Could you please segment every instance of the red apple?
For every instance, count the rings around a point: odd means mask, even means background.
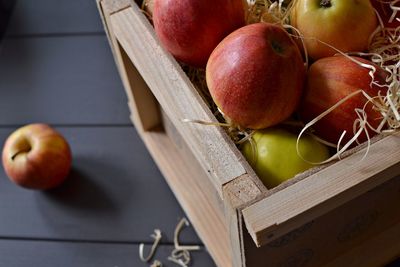
[[[369,0],[298,0],[294,5],[291,14],[291,24],[299,30],[305,37],[305,43],[309,56],[315,60],[324,57],[332,56],[337,53],[335,50],[315,40],[316,39],[326,43],[338,49],[343,52],[356,51],[365,51],[368,47],[369,38],[378,25],[375,12]]]
[[[281,26],[265,23],[257,23],[240,28],[225,38],[212,53],[206,67],[206,81],[213,99],[224,115],[234,123],[243,127],[258,129],[265,128],[279,123],[288,118],[296,108],[301,95],[305,76],[305,69],[300,51],[295,43]]]
[[[387,1],[389,0],[371,0],[371,2],[374,7],[378,12],[384,23],[385,27],[392,28],[396,28],[400,26],[400,11],[398,11],[394,19],[390,22],[389,21],[393,13],[393,11],[391,7],[390,6],[390,2]],[[395,7],[400,8],[400,2],[398,2],[394,4]]]
[[[304,122],[308,122],[315,118],[322,113],[350,94],[361,89],[371,96],[376,96],[380,90],[382,94],[386,94],[386,89],[376,86],[370,86],[371,78],[369,75],[369,70],[363,67],[343,56],[336,56],[321,59],[312,64],[308,72],[304,98],[300,106],[299,113]],[[353,137],[353,127],[354,121],[358,118],[355,109],[358,108],[362,109],[367,100],[362,94],[358,94],[339,106],[313,126],[316,132],[316,135],[327,141],[337,144],[342,133],[345,129],[346,134],[343,140],[342,145]],[[366,110],[368,122],[376,128],[381,121],[381,114],[369,104]],[[377,71],[374,78],[381,84],[385,84],[386,73],[376,65]],[[373,65],[372,63],[361,58],[353,57],[358,61],[368,64]],[[360,142],[367,140],[365,135],[361,135]],[[369,134],[374,135],[370,131]]]
[[[71,165],[71,152],[68,144],[61,134],[46,124],[31,124],[20,128],[13,132],[7,139],[3,148],[2,157],[3,165],[6,173],[12,181],[21,186],[26,188],[42,190],[52,188],[60,184],[68,175]]]
[[[196,67],[205,67],[210,54],[222,39],[231,32],[245,24],[245,10],[243,0],[215,0],[211,1],[199,0],[154,0],[153,9],[153,19],[155,31],[159,39],[164,46],[177,60]]]

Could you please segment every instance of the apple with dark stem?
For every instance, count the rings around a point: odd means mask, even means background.
[[[245,25],[245,0],[215,0],[211,1],[199,0],[153,0],[153,20],[155,31],[161,43],[177,60],[192,66],[204,68],[207,62],[209,56],[213,50],[224,37],[241,26]]]
[[[62,183],[70,171],[72,158],[70,148],[67,142],[60,133],[51,127],[45,124],[31,124],[20,128],[13,132],[7,139],[4,145],[2,153],[2,160],[5,171],[9,178],[15,183],[25,188],[42,190],[55,187]]]
[[[323,43],[326,43],[343,52],[359,52],[364,51],[368,48],[369,38],[378,25],[376,15],[373,7],[369,0],[297,0],[292,9],[290,17],[292,25],[298,29],[305,38],[304,40],[307,50],[309,56],[315,60],[324,57],[332,56],[338,52]]]
[[[231,123],[245,128],[260,129],[275,125],[287,119],[297,107],[301,96],[305,77],[305,68],[299,48],[286,31],[280,26],[268,23],[256,23],[241,28],[228,35],[217,47],[211,55],[206,68],[206,79],[212,98],[224,115]]]

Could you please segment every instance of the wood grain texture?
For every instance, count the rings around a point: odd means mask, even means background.
[[[92,267],[126,267],[130,266],[137,267],[144,267],[150,265],[140,261],[138,254],[138,244],[130,243],[83,243],[40,241],[4,240],[0,240],[0,266],[15,267],[31,267],[35,266],[46,267]],[[192,267],[210,267],[215,266],[204,247],[200,251],[192,253]],[[154,258],[162,261],[164,267],[176,267],[176,264],[168,261],[167,258],[173,249],[172,245],[160,245]]]
[[[321,216],[304,224],[279,238],[257,249],[249,233],[244,232],[244,248],[247,267],[259,267],[261,262],[268,262],[268,267],[296,266],[319,267],[343,257],[347,258],[354,257],[354,262],[366,261],[360,265],[345,264],[345,260],[340,261],[344,263],[336,266],[355,266],[370,267],[383,266],[400,252],[397,248],[392,250],[388,248],[393,241],[390,237],[386,239],[387,246],[376,247],[373,240],[385,231],[400,223],[400,214],[397,207],[400,200],[400,176],[388,181],[372,190]],[[360,246],[365,248],[369,246],[374,247],[373,255],[365,254],[369,257],[362,257],[360,253],[355,253],[351,256],[350,250]],[[372,262],[367,264],[370,257]],[[393,244],[396,248],[398,244]]]
[[[106,124],[111,125],[119,124],[130,125],[129,112],[127,105],[127,99],[105,36],[80,36],[15,39],[4,39],[0,51],[0,88],[1,92],[0,103],[0,125],[19,125],[39,121],[53,124],[92,125]]]
[[[142,137],[144,141],[172,190],[195,228],[197,233],[208,249],[212,257],[218,266],[223,267],[230,266],[231,258],[228,231],[225,222],[224,214],[220,210],[218,202],[219,196],[212,184],[208,179],[200,165],[197,165],[192,154],[181,151],[188,151],[184,143],[180,143],[183,147],[179,149],[163,131],[147,131],[142,133]]]
[[[138,8],[134,5],[130,8],[121,11],[112,15],[109,24],[118,40],[159,102],[162,107],[182,136],[185,141],[191,148],[204,170],[208,171],[214,185],[222,196],[222,185],[246,173],[245,167],[241,163],[244,159],[229,138],[221,128],[182,122],[183,119],[197,119],[207,121],[217,121],[213,115],[178,64],[159,44],[155,36],[153,28]]]
[[[9,181],[0,165],[0,238],[33,238],[53,240],[84,240],[116,242],[132,242],[143,241],[152,242],[150,235],[155,228],[160,228],[164,235],[163,242],[173,242],[173,234],[175,227],[181,218],[185,215],[152,159],[143,143],[132,126],[128,127],[57,127],[70,143],[73,154],[73,166],[72,171],[66,182],[58,188],[45,192],[32,191],[17,187]],[[192,227],[182,231],[181,239],[183,243],[201,243]],[[7,137],[15,128],[0,128],[0,144],[3,144]]]
[[[161,117],[158,103],[151,91],[125,52],[119,44],[115,49],[115,52],[121,54],[117,58],[120,63],[120,72],[129,101],[128,106],[129,106],[135,127],[138,128],[142,131],[146,131],[161,125]]]
[[[354,267],[366,267],[387,266],[384,264],[389,264],[387,267],[396,267],[400,266],[400,262],[399,260],[390,264],[388,262],[388,259],[392,261],[400,257],[400,244],[399,240],[400,232],[400,224],[398,224],[386,229],[380,234],[376,236],[367,242],[355,247],[351,250],[332,261],[323,267],[351,266]]]
[[[266,198],[243,210],[243,213],[247,228],[258,246],[265,244],[302,225],[308,221],[318,217],[368,191],[392,178],[400,173],[400,138],[398,133],[377,142],[371,146],[368,156],[363,160],[364,149],[335,164]]]
[[[223,194],[225,205],[225,209],[226,223],[228,227],[232,258],[232,267],[242,267],[246,266],[245,255],[245,249],[243,239],[243,234],[245,230],[242,218],[242,209],[246,207],[262,195],[262,193],[266,191],[265,187],[261,184],[259,180],[255,180],[254,176],[246,174],[235,179],[224,185],[223,190]]]
[[[102,4],[101,2],[102,7],[103,5],[104,11],[107,15],[112,15],[112,14],[120,11],[129,7],[134,2],[131,0],[101,0]]]

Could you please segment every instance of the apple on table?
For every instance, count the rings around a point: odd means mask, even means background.
[[[56,187],[64,181],[70,171],[72,158],[70,148],[67,142],[61,134],[47,124],[29,124],[18,129],[11,134],[7,139],[4,145],[2,153],[2,162],[6,173],[13,182],[25,188],[42,190]]]

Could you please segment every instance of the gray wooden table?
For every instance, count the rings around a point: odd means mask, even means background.
[[[56,127],[69,141],[73,154],[73,167],[70,176],[61,187],[45,192],[31,191],[17,187],[8,180],[1,166],[0,171],[0,267],[80,267],[149,266],[140,261],[138,254],[139,243],[146,243],[146,252],[153,240],[150,236],[155,228],[163,230],[163,239],[155,257],[163,262],[165,266],[178,266],[166,260],[173,248],[173,232],[178,222],[185,215],[154,163],[130,122],[126,97],[116,69],[94,0],[17,0],[7,25],[4,16],[1,25],[6,31],[0,44],[0,141],[1,147],[9,134],[21,125],[36,122],[48,123]],[[215,266],[203,245],[201,251],[192,253],[194,267]],[[181,235],[181,243],[202,245],[193,228],[186,228]],[[8,14],[13,0],[7,0],[7,8],[2,14]]]
[[[94,0],[15,0],[14,12],[8,16],[13,0],[0,0],[7,7],[1,11],[0,31],[6,28],[6,33],[0,44],[0,141],[1,147],[9,134],[21,125],[36,122],[50,123],[63,133],[71,145],[74,158],[72,171],[67,181],[60,187],[46,192],[31,191],[17,187],[7,179],[4,170],[0,167],[0,267],[116,267],[149,266],[138,259],[138,245],[143,242],[150,247],[152,240],[149,236],[155,228],[159,228],[165,233],[155,258],[164,262],[165,266],[178,266],[165,260],[173,248],[173,232],[176,225],[185,215],[145,148],[130,122],[125,94],[114,64]],[[201,251],[193,253],[193,267],[210,267],[215,266],[203,246]],[[202,244],[192,228],[182,231],[181,242],[188,244]],[[398,262],[390,266],[400,266]]]

